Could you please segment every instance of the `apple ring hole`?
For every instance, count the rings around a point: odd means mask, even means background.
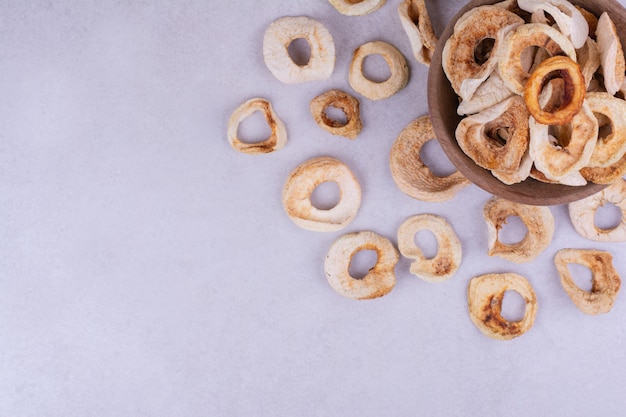
[[[487,62],[493,51],[495,43],[495,38],[484,38],[475,45],[474,52],[474,61],[480,66]]]
[[[502,243],[508,245],[514,245],[520,243],[525,237],[528,233],[528,228],[521,219],[517,216],[508,216],[498,234],[498,240]]]
[[[567,264],[571,277],[577,287],[586,292],[591,292],[593,285],[593,275],[591,270],[587,267],[583,265],[576,263],[572,262]]]
[[[594,225],[600,229],[607,230],[611,230],[617,228],[620,224],[622,220],[622,213],[620,208],[612,203],[608,202],[603,205],[598,207],[595,213],[594,218]]]
[[[266,120],[262,110],[256,110],[251,114],[240,122],[237,128],[237,137],[241,142],[249,144],[252,143],[259,143],[268,139],[271,135],[272,131]]]
[[[362,70],[363,75],[370,81],[378,83],[382,83],[388,80],[391,76],[391,70],[387,62],[383,56],[379,54],[370,54],[363,59]]]
[[[289,56],[295,64],[301,67],[305,66],[309,63],[311,56],[311,46],[309,42],[304,38],[297,38],[291,41],[287,49]]]
[[[429,169],[434,176],[442,178],[447,177],[455,173],[457,169],[444,152],[438,140],[430,140],[426,142],[422,146],[419,152],[419,157],[422,161]]]
[[[421,251],[423,256],[428,260],[433,259],[437,255],[439,250],[439,246],[436,237],[432,231],[427,229],[421,229],[415,233],[413,239],[414,243]]]
[[[327,123],[332,127],[342,127],[347,125],[349,121],[345,111],[338,107],[332,106],[334,105],[329,105],[323,110],[325,118]]]
[[[319,210],[330,210],[338,205],[341,199],[341,191],[337,183],[330,181],[325,181],[318,185],[312,192],[310,197],[312,205]]]
[[[526,301],[521,294],[514,290],[506,290],[502,298],[502,303],[500,315],[506,320],[510,322],[517,322],[522,321],[525,315],[526,305]]]
[[[356,252],[351,258],[348,270],[349,275],[354,279],[360,280],[364,278],[373,267],[377,264],[378,260],[378,253],[374,250],[368,249],[364,249]]]

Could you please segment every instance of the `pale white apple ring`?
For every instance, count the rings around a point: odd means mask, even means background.
[[[351,16],[362,16],[374,12],[383,6],[386,2],[386,0],[329,0],[330,4],[339,12],[344,15]]]
[[[570,298],[579,309],[586,314],[593,315],[608,313],[612,308],[619,292],[621,285],[621,280],[613,264],[613,257],[609,252],[597,250],[573,249],[560,249],[555,256],[554,261],[559,274],[562,286]],[[577,286],[568,267],[572,262],[589,268],[592,274],[592,291],[586,291]]]
[[[513,96],[496,105],[462,119],[455,130],[455,136],[460,147],[478,166],[491,170],[517,170],[520,166],[524,157],[527,152],[529,143],[529,128],[528,124],[529,114],[522,97],[518,96]]]
[[[390,155],[390,168],[394,181],[400,190],[411,197],[419,200],[433,202],[440,202],[448,200],[454,197],[458,191],[470,184],[469,180],[462,175],[458,170],[447,176],[443,177],[436,176],[422,160],[419,153],[426,142],[435,139],[435,133],[428,115],[417,118],[404,128],[393,144]]]
[[[502,7],[490,5],[477,7],[467,12],[456,22],[452,36],[446,41],[442,54],[442,61],[443,69],[450,82],[453,89],[463,100],[468,100],[472,97],[476,90],[490,75],[497,65],[498,59],[496,52],[499,48],[504,33],[514,27],[524,23],[522,18]],[[488,40],[492,40],[493,46],[483,63],[476,60],[476,48]]]
[[[316,20],[304,16],[288,17],[280,18],[270,24],[266,30],[263,41],[263,55],[266,66],[277,79],[285,83],[298,83],[326,79],[332,75],[335,63],[335,46],[332,36],[325,26]],[[308,62],[304,65],[297,65],[289,55],[288,47],[295,39],[305,39],[310,47],[310,56]]]
[[[531,261],[547,248],[552,240],[554,229],[554,218],[549,208],[545,206],[534,206],[517,203],[498,197],[492,197],[484,206],[483,213],[488,229],[488,256],[497,256],[515,263],[522,263]],[[513,244],[504,244],[499,239],[499,232],[509,216],[517,216],[527,228],[527,233],[520,242]]]
[[[396,281],[394,269],[399,259],[398,251],[387,238],[370,231],[361,231],[344,235],[333,242],[327,254],[324,267],[326,278],[333,289],[342,296],[354,299],[370,299],[384,296],[392,290]],[[354,255],[361,250],[374,250],[377,255],[377,262],[362,279],[357,279],[351,276],[349,272],[351,262]]]
[[[615,163],[621,159],[626,153],[626,101],[615,97],[608,93],[596,92],[587,94],[586,102],[594,114],[600,114],[605,116],[609,119],[611,127],[611,132],[607,137],[598,139],[593,152],[587,165],[589,167],[606,167]]]
[[[228,123],[227,135],[229,142],[234,149],[240,152],[250,154],[262,154],[272,152],[281,148],[287,143],[287,134],[285,126],[273,109],[269,101],[261,98],[253,98],[240,105],[232,114]],[[260,111],[264,117],[271,130],[271,134],[266,140],[259,142],[242,142],[238,136],[238,129],[241,122],[256,111]]]
[[[524,87],[530,75],[523,67],[520,57],[525,49],[530,46],[538,46],[546,49],[550,56],[561,55],[565,54],[574,61],[576,61],[576,52],[570,41],[556,29],[546,25],[538,23],[530,23],[521,25],[508,32],[502,41],[502,45],[498,50],[498,69],[503,80],[510,89],[516,93],[521,95],[524,91]]]
[[[438,40],[434,33],[429,15],[424,0],[403,0],[398,7],[398,12],[401,24],[408,37],[415,59],[422,64],[429,66],[437,44]]]
[[[432,214],[420,214],[411,217],[404,221],[398,231],[398,247],[401,254],[405,257],[413,260],[410,267],[410,272],[423,280],[431,282],[440,282],[448,279],[456,273],[462,260],[462,249],[460,240],[451,225],[442,217]],[[431,258],[427,258],[415,243],[414,237],[420,230],[429,230],[435,236],[438,247],[436,255]]]
[[[529,151],[536,167],[540,171],[549,179],[562,182],[569,175],[578,175],[583,183],[572,181],[571,185],[583,185],[587,182],[580,175],[579,170],[587,165],[597,143],[598,131],[598,121],[585,101],[581,110],[572,120],[563,131],[569,133],[566,145],[550,134],[548,125],[537,123],[531,115],[529,122],[530,136],[530,144]]]
[[[353,89],[367,98],[373,100],[379,100],[387,98],[394,95],[405,87],[409,78],[409,68],[405,58],[400,51],[391,44],[381,41],[372,41],[362,45],[355,50],[349,70],[349,83]],[[382,56],[389,68],[391,75],[387,80],[380,82],[376,82],[369,79],[363,74],[363,64],[366,57],[374,54]]]
[[[317,157],[304,162],[291,172],[283,188],[282,199],[284,210],[293,222],[304,229],[323,232],[340,230],[349,224],[357,214],[361,201],[361,188],[356,178],[350,170],[343,162],[331,157]],[[339,202],[332,208],[327,210],[316,208],[311,201],[311,195],[316,187],[325,182],[333,182],[338,185],[340,192]]]
[[[469,314],[472,321],[482,333],[489,337],[500,340],[509,340],[520,336],[525,333],[533,326],[537,309],[537,299],[534,291],[527,279],[520,275],[513,273],[502,273],[498,274],[487,274],[471,278],[468,288],[468,304]],[[523,318],[519,321],[510,321],[501,316],[502,302],[507,290],[513,290],[522,296],[526,303]]]
[[[623,50],[620,39],[615,26],[608,14],[605,12],[599,17],[596,33],[597,44],[600,50],[601,62],[605,89],[609,94],[614,95],[619,91],[625,79],[625,73],[626,63]]]
[[[596,194],[568,204],[570,219],[576,231],[582,236],[593,241],[608,242],[621,242],[626,241],[626,180],[620,178],[615,182]],[[600,228],[595,225],[595,215],[598,208],[608,203],[613,204],[619,208],[622,214],[620,224],[612,228],[606,229]]]
[[[556,23],[561,33],[568,37],[576,49],[580,48],[584,45],[589,33],[589,26],[585,18],[579,9],[566,0],[518,0],[518,5],[521,9],[530,13],[541,11],[549,13]]]

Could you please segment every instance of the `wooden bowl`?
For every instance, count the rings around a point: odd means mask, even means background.
[[[442,68],[442,51],[446,42],[453,32],[454,24],[466,12],[472,8],[483,5],[496,3],[501,0],[473,0],[464,6],[449,23],[441,35],[429,69],[428,82],[428,101],[429,111],[435,133],[445,153],[460,172],[476,185],[493,194],[516,202],[534,205],[554,205],[572,202],[591,195],[601,190],[606,186],[589,183],[582,187],[543,183],[530,178],[518,184],[506,185],[493,176],[491,172],[476,165],[460,148],[455,137],[455,130],[462,117],[457,115],[458,97],[452,88]],[[614,0],[585,1],[571,0],[573,4],[581,6],[599,16],[603,11],[607,11],[615,24],[623,44],[626,49],[626,9]]]

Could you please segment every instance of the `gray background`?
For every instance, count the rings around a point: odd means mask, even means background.
[[[265,1],[0,1],[0,416],[337,416],[477,415],[483,413],[514,415],[619,415],[626,406],[625,297],[620,296],[610,314],[593,317],[580,312],[563,291],[552,258],[563,247],[609,249],[619,273],[626,274],[625,244],[602,244],[585,240],[574,231],[565,206],[552,206],[557,231],[551,245],[533,262],[519,265],[487,256],[487,231],[481,212],[490,195],[472,185],[446,203],[425,203],[407,197],[396,188],[387,165],[392,141],[412,119],[427,113],[427,68],[414,60],[397,15],[398,0],[389,0],[381,10],[364,17],[343,17],[324,0]],[[326,282],[322,265],[330,244],[343,233],[370,229],[396,242],[397,228],[408,217],[422,212],[446,216],[463,242],[463,262],[457,276],[436,285],[411,276],[406,258],[396,266],[397,285],[389,295],[372,301],[352,301],[337,295]],[[360,96],[364,129],[356,141],[332,136],[315,125],[307,105],[313,97],[333,87],[354,93],[346,80],[353,49],[370,40],[386,40],[399,48],[408,59],[412,76],[406,89],[391,98],[374,103]],[[348,163],[362,185],[363,199],[357,218],[341,232],[317,233],[295,227],[283,211],[280,191],[289,172],[306,159],[325,154]],[[274,78],[263,63],[262,36],[271,21],[286,15],[306,15],[323,22],[334,36],[338,60],[330,80],[286,86]],[[536,290],[539,307],[535,325],[527,334],[508,343],[483,337],[468,317],[466,284],[474,275],[512,271],[526,276]],[[234,152],[226,139],[226,126],[232,110],[251,97],[267,97],[287,126],[289,141],[283,150],[255,157]],[[462,1],[427,1],[437,34],[462,5]],[[245,137],[260,139],[266,127],[254,117],[241,127]],[[437,143],[425,150],[438,170],[450,170]],[[510,239],[521,236],[524,227],[515,222],[505,230]],[[384,66],[374,59],[365,68],[374,75],[384,73]],[[504,310],[514,316],[522,307],[511,297]],[[616,222],[619,214],[605,208],[602,222]],[[424,246],[434,251],[432,236],[421,236]],[[580,285],[590,285],[582,268]],[[370,258],[356,261],[364,271]],[[318,198],[333,200],[332,189]]]

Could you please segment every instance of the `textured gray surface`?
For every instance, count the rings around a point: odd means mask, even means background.
[[[413,60],[396,12],[398,0],[391,0],[375,14],[357,18],[339,15],[326,1],[249,1],[112,1],[0,2],[0,381],[0,416],[307,416],[522,415],[540,415],[551,409],[561,416],[620,415],[626,407],[625,299],[620,295],[611,314],[593,318],[578,311],[561,287],[551,258],[562,247],[601,248],[621,256],[626,244],[598,244],[576,235],[564,206],[551,207],[557,227],[552,245],[532,263],[518,265],[487,256],[482,206],[490,196],[476,187],[466,188],[448,203],[422,203],[403,195],[394,184],[387,165],[392,142],[409,121],[426,113],[426,68]],[[397,287],[382,299],[358,302],[342,298],[326,283],[322,267],[329,244],[344,232],[369,229],[395,240],[398,226],[410,215],[428,212],[445,216],[456,229],[465,252],[460,272],[446,283],[430,284],[410,275],[406,258],[396,265]],[[411,78],[406,90],[378,103],[361,98],[364,129],[354,142],[331,136],[316,126],[307,107],[312,97],[333,87],[351,91],[346,76],[353,49],[375,38],[395,44],[410,61]],[[336,156],[350,166],[362,184],[363,200],[357,219],[341,232],[315,233],[299,229],[285,216],[280,199],[285,176],[303,160],[320,155]],[[337,62],[331,79],[302,85],[285,85],[274,79],[262,61],[262,36],[270,21],[285,15],[306,15],[324,22],[336,40]],[[539,306],[536,324],[527,334],[509,343],[484,337],[469,320],[465,296],[468,280],[478,274],[509,271],[527,276],[536,290]],[[226,123],[233,109],[255,95],[269,98],[287,126],[290,142],[277,153],[254,157],[233,152],[226,139]],[[437,33],[463,2],[428,1]],[[616,255],[617,270],[626,275],[626,260]],[[252,137],[257,126],[242,127]],[[434,145],[431,158],[442,158]],[[508,233],[520,235],[516,223]]]

